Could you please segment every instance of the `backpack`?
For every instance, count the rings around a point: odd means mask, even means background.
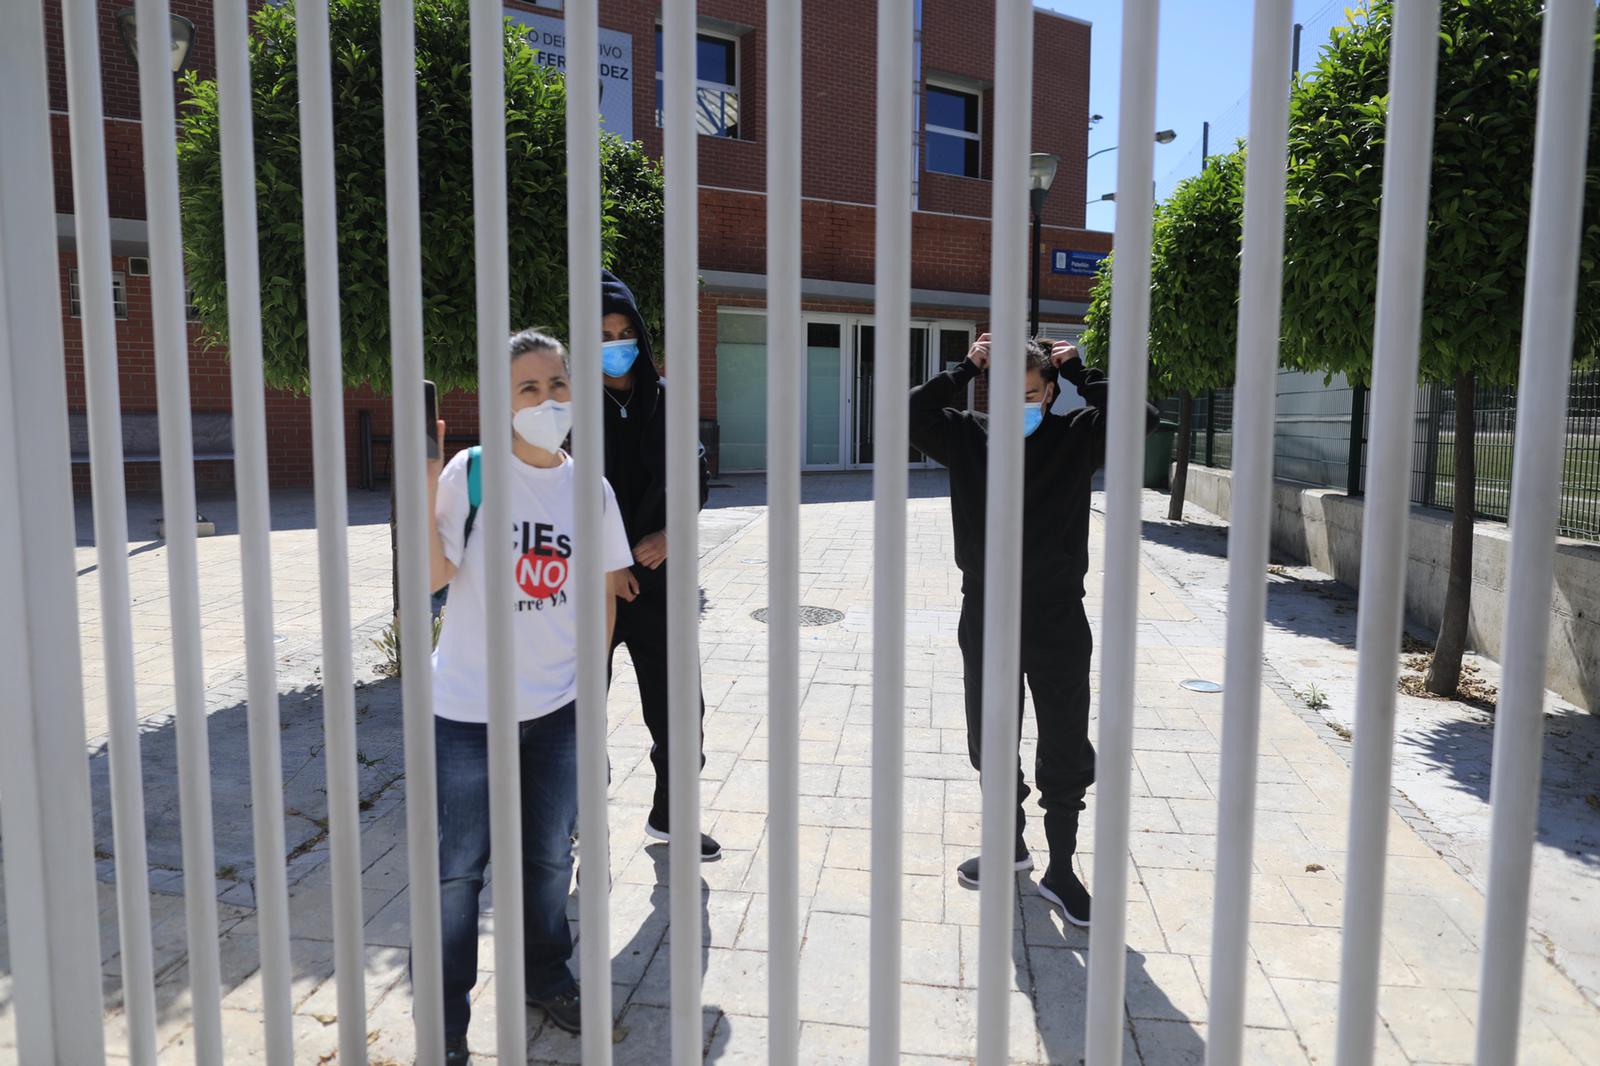
[[[467,471],[469,508],[464,527],[462,546],[464,552],[472,531],[482,500],[482,486],[481,461],[482,445],[472,447],[468,450]]]

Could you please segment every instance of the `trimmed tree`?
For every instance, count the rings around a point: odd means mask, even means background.
[[[1201,173],[1180,183],[1169,198],[1156,208],[1152,239],[1151,314],[1149,340],[1151,397],[1160,398],[1177,392],[1180,402],[1178,437],[1168,518],[1182,520],[1190,452],[1194,395],[1233,383],[1236,350],[1244,149],[1210,159]],[[1111,310],[1111,258],[1103,262],[1092,291],[1083,340],[1086,359],[1103,364],[1109,353]]]
[[[1420,378],[1455,389],[1453,520],[1448,588],[1438,644],[1425,682],[1430,691],[1450,696],[1458,688],[1469,615],[1476,488],[1474,394],[1478,386],[1513,383],[1518,369],[1541,36],[1541,0],[1451,0],[1442,13],[1420,361]],[[1300,79],[1291,96],[1283,312],[1285,361],[1302,369],[1344,373],[1357,385],[1370,382],[1392,11],[1390,0],[1373,0],[1349,26],[1335,29],[1316,66]],[[1588,168],[1576,356],[1592,357],[1600,338],[1600,164],[1597,158]],[[1600,139],[1600,94],[1597,90],[1590,140]]]
[[[424,356],[427,373],[443,390],[474,389],[477,384],[469,24],[468,0],[417,0],[416,54],[424,312]],[[334,143],[339,225],[341,341],[345,382],[387,392],[391,383],[380,15],[381,0],[331,0],[329,16],[333,54]],[[303,393],[309,387],[294,8],[268,4],[254,14],[250,44],[260,246],[264,369],[268,385]],[[566,336],[567,295],[565,97],[563,76],[539,63],[519,28],[504,28],[510,321],[516,326],[540,325]],[[181,122],[179,157],[188,277],[198,318],[211,339],[226,344],[227,320],[219,114],[216,83],[190,74],[183,79],[189,95]],[[627,274],[647,323],[658,328],[662,316],[662,185],[660,167],[639,144],[608,135],[602,145],[604,260]]]

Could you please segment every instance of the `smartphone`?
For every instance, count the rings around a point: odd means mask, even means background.
[[[438,460],[441,456],[441,443],[438,436],[438,412],[436,387],[434,381],[424,380],[425,402],[425,431],[427,443],[426,456],[429,461]]]

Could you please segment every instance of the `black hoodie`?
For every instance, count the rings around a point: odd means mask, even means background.
[[[602,314],[621,313],[631,320],[639,343],[639,355],[632,369],[633,389],[626,395],[608,389],[605,410],[605,476],[616,494],[630,544],[637,544],[642,538],[666,528],[666,420],[665,387],[654,359],[650,337],[633,296],[626,284],[609,272],[602,271]],[[640,581],[659,580],[664,584],[666,565],[652,571],[642,566],[633,567]],[[704,505],[708,494],[709,470],[702,456],[700,467],[700,505]]]
[[[1047,416],[1024,444],[1022,585],[1025,602],[1038,597],[1083,596],[1086,571],[1091,478],[1104,463],[1107,383],[1103,373],[1075,361],[1062,367],[1061,380],[1075,385],[1087,405],[1060,417]],[[965,403],[967,386],[981,371],[969,360],[911,390],[910,442],[948,469],[957,566],[963,573],[963,592],[978,593],[984,582],[988,425],[986,416],[956,409]],[[1158,425],[1158,411],[1147,403],[1147,435]]]

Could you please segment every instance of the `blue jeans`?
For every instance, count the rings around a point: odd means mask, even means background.
[[[577,816],[575,705],[570,704],[548,715],[519,724],[526,989],[531,998],[549,998],[577,987],[568,965],[574,947],[567,919],[567,902],[573,867],[571,844]],[[479,899],[490,854],[490,813],[486,725],[435,717],[442,922],[442,958],[446,1035],[464,1035],[470,1021],[470,994],[478,971]],[[496,899],[497,908],[508,906],[508,900]]]

